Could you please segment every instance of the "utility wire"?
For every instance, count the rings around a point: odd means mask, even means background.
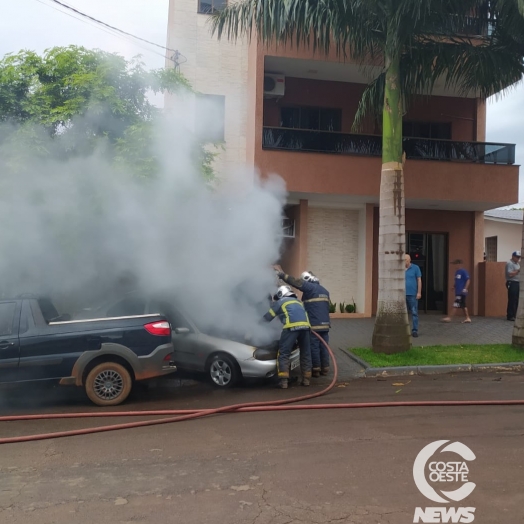
[[[93,26],[109,35],[120,38],[128,43],[131,39],[127,37],[116,32],[99,26],[90,22],[79,17],[64,11],[47,3],[42,0],[35,0],[38,2],[59,12],[63,14],[87,25]],[[150,48],[138,42],[134,42],[135,44],[143,49],[162,57],[165,58],[165,55]]]
[[[126,36],[146,43],[173,53],[173,54],[170,58],[174,62],[177,69],[180,64],[186,62],[187,60],[178,50],[172,49],[167,47],[137,36],[131,33],[122,30],[116,27],[106,23],[79,10],[58,0],[48,0],[83,17],[90,20],[95,23],[103,26],[111,30]],[[184,58],[184,62],[180,62],[180,58]]]
[[[73,7],[61,2],[58,0],[49,0],[55,3],[78,14],[95,22],[111,29],[118,32],[134,38],[145,42],[152,45],[169,51],[176,52],[176,50],[172,49],[166,47],[137,36],[130,33],[122,30],[84,13]]]

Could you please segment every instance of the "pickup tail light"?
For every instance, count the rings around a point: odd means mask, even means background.
[[[159,322],[155,322],[144,325],[144,327],[148,333],[157,336],[171,336],[171,327],[168,321],[161,321]]]

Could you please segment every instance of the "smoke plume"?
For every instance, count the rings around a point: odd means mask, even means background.
[[[0,188],[0,291],[3,298],[24,293],[46,294],[55,300],[60,311],[69,313],[114,298],[130,288],[122,284],[126,279],[143,292],[172,294],[201,329],[227,331],[239,335],[260,330],[259,321],[268,304],[267,295],[275,290],[275,277],[270,265],[279,259],[282,209],[285,201],[285,189],[282,180],[276,177],[262,180],[247,170],[231,173],[211,189],[202,178],[190,154],[195,137],[187,123],[195,119],[183,102],[156,130],[156,153],[161,167],[159,175],[151,179],[140,179],[112,167],[102,146],[92,155],[66,160],[51,158],[44,162],[26,150],[22,167],[13,168],[3,162]],[[0,158],[9,158],[8,144],[5,140],[0,149]],[[42,146],[53,150],[52,139],[42,138]],[[4,127],[0,135],[6,137],[11,131]]]

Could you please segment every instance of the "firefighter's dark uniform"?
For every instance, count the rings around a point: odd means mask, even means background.
[[[303,378],[311,378],[311,372],[310,325],[303,303],[294,296],[287,296],[273,303],[269,311],[264,316],[265,321],[272,321],[277,315],[282,322],[283,328],[279,344],[279,349],[277,361],[278,373],[278,377],[282,379],[289,378],[290,356],[294,346],[297,341],[300,349],[300,361],[301,371]]]
[[[329,309],[330,296],[328,291],[318,282],[308,282],[302,279],[295,278],[280,271],[278,275],[280,279],[299,290],[303,293],[302,299],[311,325],[311,330],[316,332],[328,345],[329,341],[330,319]],[[330,365],[330,360],[328,351],[318,338],[312,333],[310,342],[312,361],[312,368],[313,372],[318,372],[327,373]]]

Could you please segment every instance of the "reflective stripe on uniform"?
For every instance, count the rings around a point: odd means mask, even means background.
[[[276,317],[276,313],[271,309],[269,309],[269,313],[273,318]]]
[[[280,352],[279,350],[277,353],[277,376],[280,378],[289,378],[289,371],[284,370],[280,370],[279,362]]]
[[[297,300],[291,300],[282,304],[281,308],[285,316],[286,320],[284,324],[284,329],[290,328],[303,327],[309,327],[310,325],[308,321],[290,322],[289,312],[287,310],[287,305],[297,304],[302,306],[301,302]],[[306,316],[307,319],[307,313]]]
[[[322,325],[320,326],[311,326],[311,329],[317,331],[327,331],[330,329],[330,325]]]
[[[303,301],[304,303],[319,302],[329,302],[329,300],[326,296],[326,298],[317,297],[319,298],[308,299]]]

